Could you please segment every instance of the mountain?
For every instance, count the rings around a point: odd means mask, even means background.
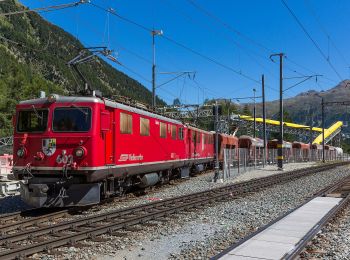
[[[11,119],[16,103],[20,100],[37,97],[40,90],[50,93],[67,94],[74,94],[77,84],[82,84],[66,64],[70,60],[76,56],[84,46],[73,36],[62,29],[48,22],[36,13],[29,12],[8,16],[0,16],[0,137],[10,135],[12,130]],[[151,103],[151,93],[142,84],[123,73],[115,69],[101,58],[97,58],[96,60],[79,66],[83,74],[94,89],[101,90],[104,96],[109,97],[116,95],[126,96],[144,103]],[[5,13],[26,9],[17,0],[0,1],[0,13]],[[162,100],[158,100],[158,104],[165,104]]]
[[[310,125],[311,119],[313,120],[313,126],[321,126],[322,115],[321,114],[321,97],[323,97],[325,102],[336,101],[350,101],[350,80],[344,80],[334,87],[326,91],[321,91],[311,90],[299,94],[292,98],[284,99],[284,111],[286,111],[289,117],[294,122],[302,124]],[[350,107],[338,105],[327,105],[325,108],[325,127],[327,128],[336,121],[342,121],[347,125],[350,119]],[[270,118],[278,119],[279,115],[279,99],[271,102],[266,102],[267,117]],[[261,117],[262,104],[257,104],[257,115]],[[350,132],[350,127],[346,126],[344,128],[344,132]],[[253,104],[248,104],[251,109]]]

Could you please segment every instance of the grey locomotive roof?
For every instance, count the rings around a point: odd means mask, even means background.
[[[103,101],[102,100],[98,98],[93,96],[91,97],[70,96],[62,96],[56,95],[56,103],[62,103],[81,102],[86,102],[103,103]],[[40,98],[22,101],[21,100],[19,104],[26,104],[30,105],[35,104],[43,104],[48,103],[47,98],[48,97],[44,98]]]
[[[105,102],[106,106],[107,106],[124,110],[146,116],[156,118],[160,120],[161,120],[176,124],[183,124],[181,121],[175,120],[167,117],[144,110],[131,106],[130,106],[120,103],[110,100],[106,99]]]

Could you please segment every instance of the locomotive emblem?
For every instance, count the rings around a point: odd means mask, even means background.
[[[50,156],[54,154],[56,150],[56,139],[54,138],[50,138],[52,139],[43,139],[42,142],[42,149],[43,153],[47,156]]]

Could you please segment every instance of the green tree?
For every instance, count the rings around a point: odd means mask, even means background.
[[[242,110],[243,115],[252,116],[252,113],[248,105],[249,104],[245,104],[243,108],[243,112]]]
[[[38,97],[41,90],[47,93],[68,94],[76,94],[76,84],[82,86],[82,82],[76,81],[71,69],[66,65],[67,61],[75,57],[84,46],[73,36],[56,26],[43,19],[36,13],[28,13],[0,18],[0,133],[0,137],[10,135],[12,131],[11,118],[15,111],[15,105],[22,100]],[[100,58],[96,58],[94,62],[83,64],[79,67],[83,74],[91,84],[92,88],[101,91],[105,97],[113,98],[117,95],[126,96],[143,103],[151,103],[151,92],[139,82],[122,73]],[[26,9],[16,0],[0,1],[0,13],[5,13]],[[158,98],[157,104],[165,105],[164,101]]]

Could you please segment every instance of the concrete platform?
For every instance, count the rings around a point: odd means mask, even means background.
[[[254,236],[237,247],[234,248],[218,259],[227,260],[236,260],[240,259],[244,260],[255,259],[280,259],[287,253],[294,248],[297,243],[312,229],[316,226],[319,221],[333,208],[341,202],[342,198],[322,197],[317,197],[280,220]]]

